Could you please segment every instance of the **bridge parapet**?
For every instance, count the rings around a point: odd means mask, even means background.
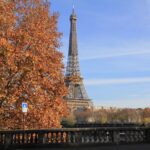
[[[11,146],[12,147],[18,147],[30,146],[47,145],[51,146],[68,145],[76,145],[97,144],[125,144],[132,143],[130,144],[141,143],[150,143],[150,128],[146,127],[97,127],[95,128],[66,128],[58,129],[38,130],[28,130],[22,131],[24,130],[6,131],[0,131],[0,147],[7,148]]]

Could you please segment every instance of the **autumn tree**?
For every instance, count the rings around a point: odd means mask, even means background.
[[[75,126],[74,125],[77,123],[76,116],[72,113],[70,114],[66,117],[62,119],[62,125],[69,127]]]
[[[64,103],[63,98],[66,93],[66,88],[64,83],[63,68],[64,67],[62,61],[63,57],[62,53],[58,51],[60,44],[59,40],[61,35],[57,30],[57,26],[58,14],[50,14],[49,2],[42,0],[15,0],[11,1],[1,0],[0,3],[0,128],[22,128],[23,121],[22,120],[22,113],[21,106],[22,102],[27,102],[29,108],[28,112],[25,116],[26,123],[25,126],[27,128],[35,128],[39,129],[41,128],[60,127],[60,119],[67,114],[66,104]]]
[[[95,123],[103,123],[101,124],[106,123],[107,123],[108,119],[108,112],[104,109],[100,109],[96,111],[94,111],[94,115],[93,115]]]
[[[143,123],[148,124],[150,124],[150,108],[145,108],[143,111]]]
[[[77,123],[86,123],[90,122],[90,121],[92,117],[92,110],[88,108],[81,108],[83,109],[78,109],[73,112],[74,115],[76,119]]]
[[[146,120],[144,121],[148,121],[150,116],[148,112],[149,109],[148,108],[146,109],[141,109],[125,108],[112,108],[110,107],[109,109],[105,108],[101,108],[97,110],[94,111],[93,116],[96,123],[103,123],[101,124],[106,123],[133,123],[142,124],[145,117]]]

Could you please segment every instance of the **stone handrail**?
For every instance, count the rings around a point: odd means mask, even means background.
[[[57,129],[37,130],[28,130],[22,131],[24,130],[4,131],[0,131],[0,148],[3,147],[8,148],[6,147],[15,146],[19,146],[40,145],[50,145],[48,146],[55,145],[74,145],[95,144],[116,144],[137,143],[150,143],[150,128],[146,127],[98,127],[94,128],[67,128]]]

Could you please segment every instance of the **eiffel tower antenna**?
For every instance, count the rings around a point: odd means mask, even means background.
[[[72,11],[74,14],[75,10],[74,0],[73,0],[72,7]]]

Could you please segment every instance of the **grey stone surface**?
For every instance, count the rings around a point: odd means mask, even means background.
[[[150,144],[138,144],[136,145],[120,145],[104,146],[95,146],[79,147],[70,147],[66,148],[68,147],[62,148],[39,148],[33,149],[35,148],[27,149],[14,149],[17,150],[150,150]]]

